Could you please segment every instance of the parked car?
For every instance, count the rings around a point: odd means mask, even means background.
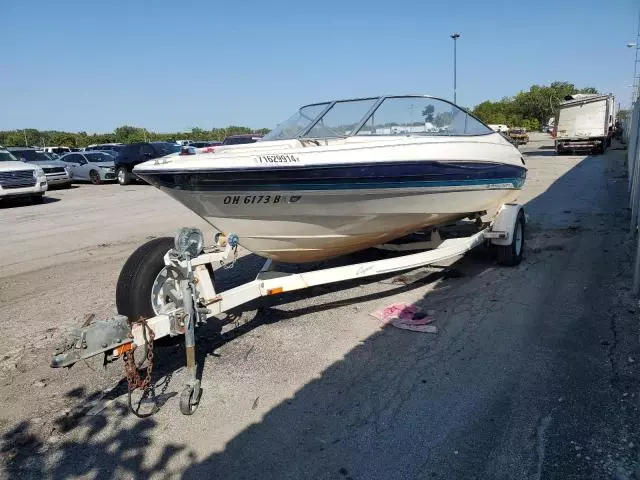
[[[49,187],[56,186],[64,188],[69,188],[72,183],[72,176],[66,165],[58,160],[53,159],[43,152],[27,147],[9,147],[7,150],[13,154],[18,159],[22,161],[39,165],[43,170],[47,179],[47,183]]]
[[[497,132],[501,135],[515,147],[518,148],[518,144],[517,140],[516,140],[507,134],[507,132],[503,131],[499,131]]]
[[[71,171],[74,180],[87,180],[95,185],[100,184],[106,181],[112,181],[116,180],[115,167],[115,158],[111,152],[91,151],[84,151],[86,152],[69,153],[61,157],[60,161],[64,163]]]
[[[115,165],[117,180],[120,185],[127,185],[137,178],[133,173],[133,168],[137,165],[148,160],[180,152],[180,147],[175,144],[167,142],[140,142],[136,143],[122,145],[115,155]]]
[[[504,132],[504,133],[508,132],[509,128],[507,125],[503,124],[488,124],[488,127],[497,132]]]
[[[524,145],[528,143],[529,137],[524,128],[513,128],[509,130],[508,134],[511,138],[515,140],[518,145]]]
[[[243,134],[239,135],[234,135],[226,137],[222,143],[222,145],[230,145],[245,144],[254,143],[260,140],[262,140],[263,136],[258,134]]]
[[[119,143],[106,143],[104,144],[95,144],[87,146],[83,151],[109,151],[116,152],[122,149],[123,144]]]
[[[61,155],[72,151],[73,150],[69,147],[61,146],[55,146],[51,147],[44,147],[43,150],[46,153],[55,153]]]
[[[192,155],[198,153],[210,153],[215,151],[217,147],[221,146],[223,142],[211,141],[203,141],[199,142],[195,142],[190,145],[181,146],[180,155]]]
[[[42,203],[44,195],[48,188],[47,180],[43,169],[38,165],[20,161],[10,152],[2,147],[0,147],[0,200],[4,200],[14,198],[30,198],[33,203]]]
[[[222,142],[214,141],[194,141],[196,142],[192,142],[189,146],[200,149],[202,148],[213,147],[222,145]]]

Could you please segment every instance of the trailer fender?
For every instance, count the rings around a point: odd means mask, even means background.
[[[489,237],[492,244],[497,245],[510,245],[518,216],[523,207],[521,204],[511,203],[502,205],[491,225],[486,237]],[[526,214],[525,216],[525,222],[527,219]]]

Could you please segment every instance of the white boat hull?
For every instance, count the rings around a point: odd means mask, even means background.
[[[212,154],[168,157],[138,165],[134,172],[180,202],[225,234],[237,234],[242,246],[259,255],[279,261],[294,263],[322,260],[375,246],[428,227],[449,223],[477,212],[490,211],[501,204],[515,200],[526,176],[526,169],[520,153],[498,133],[475,136],[446,136],[352,137],[325,140],[291,140],[260,142],[223,148]]]
[[[334,191],[314,192],[305,191],[289,192],[247,192],[239,195],[235,192],[202,193],[186,190],[162,189],[167,193],[203,218],[216,229],[226,234],[236,233],[243,247],[261,256],[282,262],[295,263],[317,261],[346,254],[381,244],[425,228],[453,222],[476,212],[489,211],[498,205],[516,200],[518,190],[497,185],[492,188],[470,189],[414,188],[399,192],[395,189],[338,192]]]

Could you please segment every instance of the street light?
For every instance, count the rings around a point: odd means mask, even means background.
[[[638,51],[640,48],[640,12],[639,10],[638,20],[638,24],[636,38],[636,42],[629,42],[626,44],[627,48],[635,48],[634,71],[633,83],[635,87],[632,93],[632,106],[634,105],[637,99],[638,93],[638,74],[637,70],[639,58],[638,57]]]
[[[457,51],[456,47],[457,43],[457,39],[461,37],[459,33],[454,33],[450,35],[450,38],[452,38],[454,42],[454,94],[453,103],[456,104],[456,99],[457,79]]]
[[[638,44],[635,42],[630,42],[626,44],[627,48],[636,48],[635,58],[634,65],[634,75],[633,79],[634,83],[634,87],[638,80],[637,77],[638,54]],[[634,104],[636,99],[637,93],[638,92],[634,89],[632,92],[632,105]]]

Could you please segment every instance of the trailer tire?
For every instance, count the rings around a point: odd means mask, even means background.
[[[520,210],[517,217],[512,234],[512,242],[508,245],[497,245],[497,260],[500,265],[509,266],[516,266],[522,261],[525,245],[525,226],[526,222],[525,218],[524,211]]]
[[[603,141],[603,142],[599,148],[598,151],[599,154],[603,154],[605,153],[607,148],[607,144],[606,141]]]
[[[120,273],[116,288],[116,304],[118,313],[131,319],[150,318],[156,316],[151,300],[151,293],[154,282],[165,266],[164,256],[174,245],[173,239],[169,237],[160,237],[152,240],[142,245],[132,253],[125,263]]]

